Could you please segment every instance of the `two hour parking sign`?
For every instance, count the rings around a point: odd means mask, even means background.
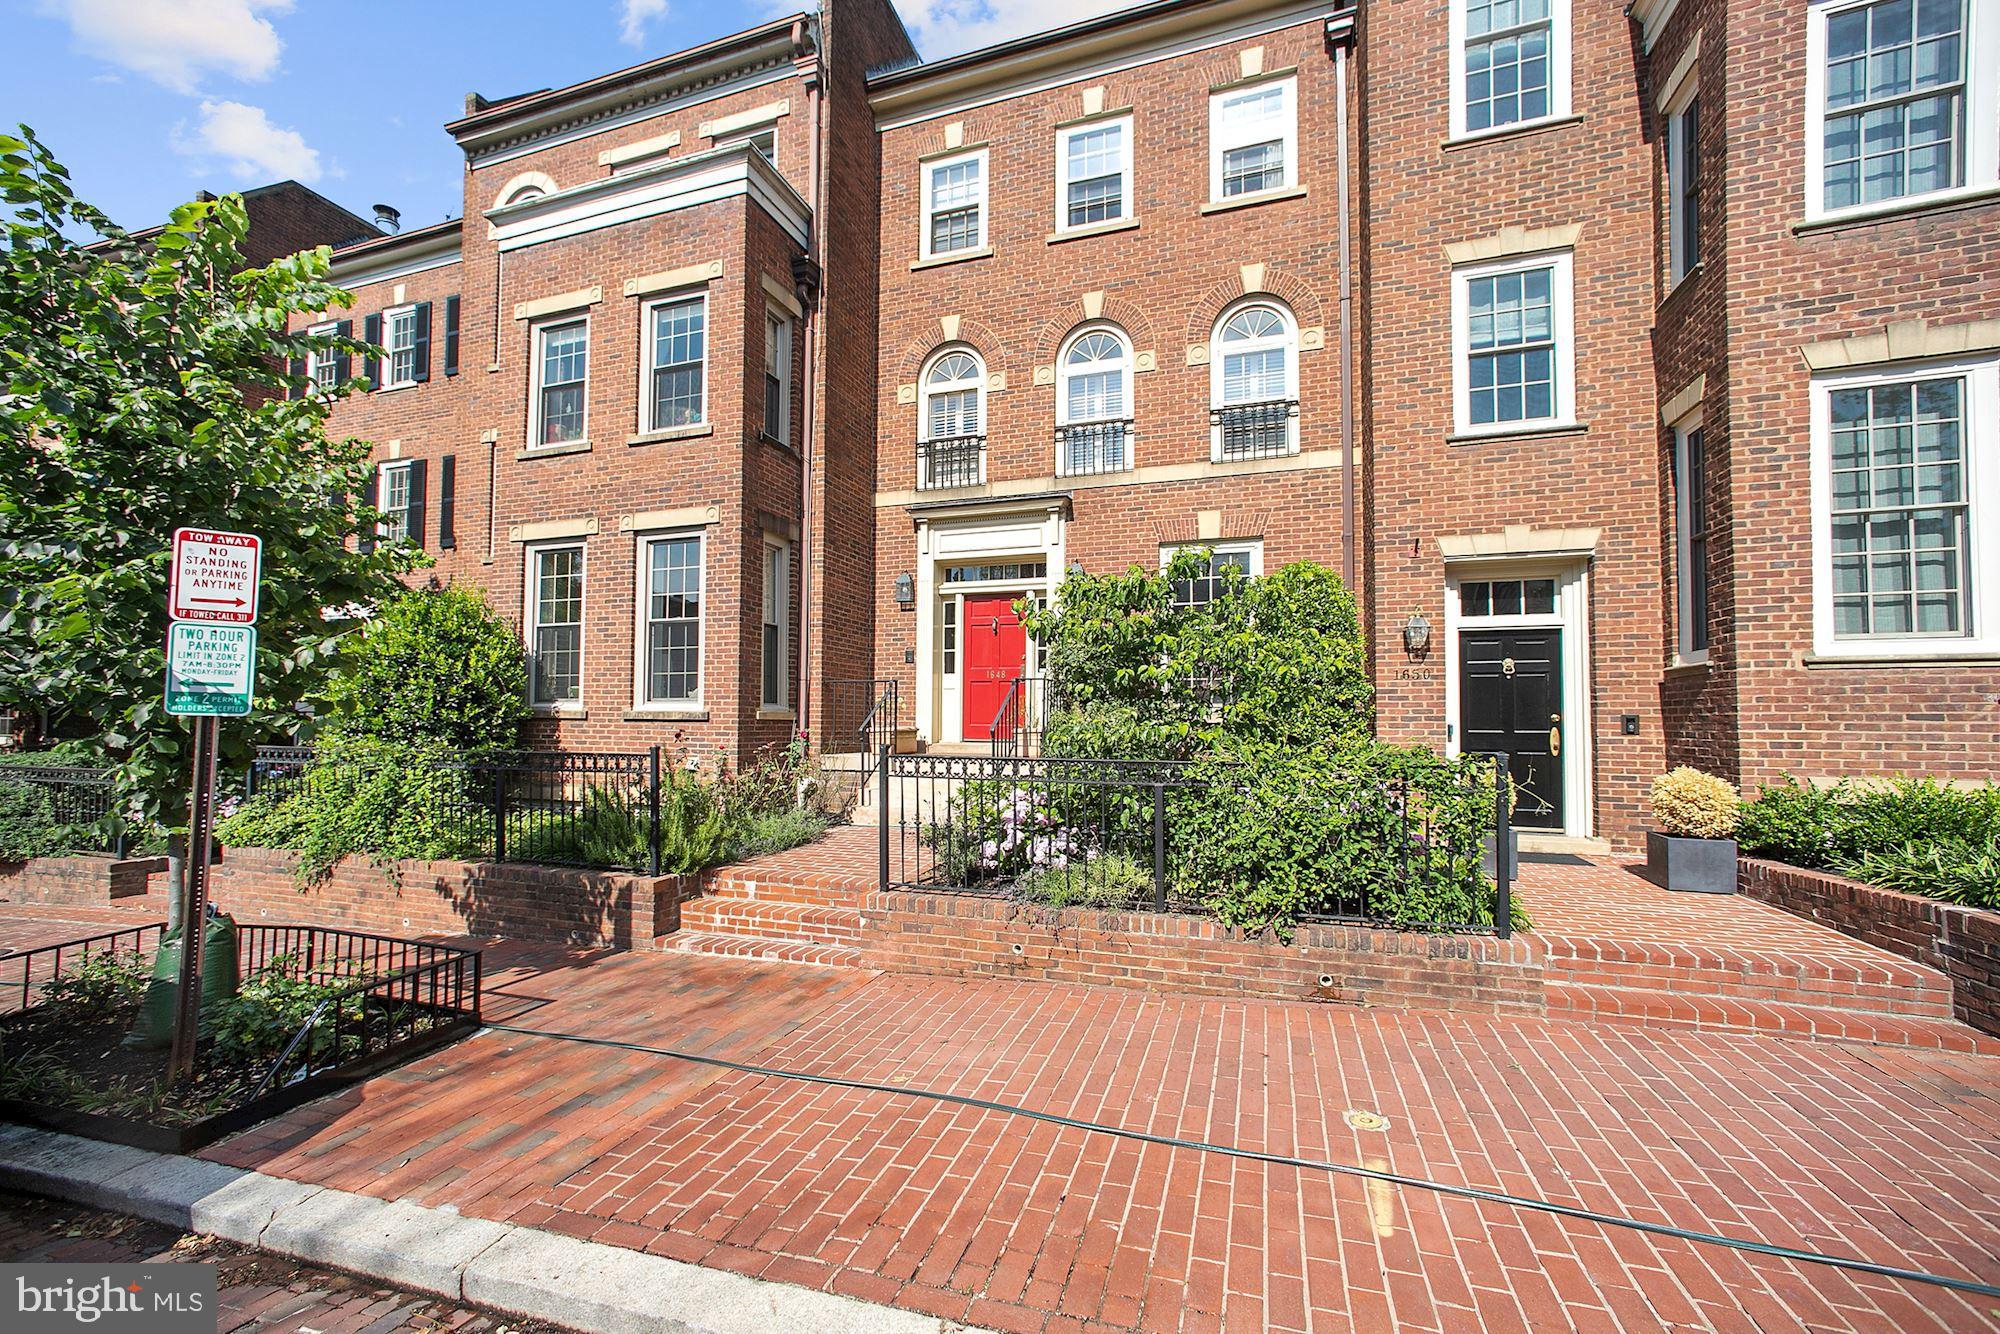
[[[174,533],[169,594],[169,628],[165,701],[168,714],[201,717],[247,716],[253,702],[261,540],[253,535],[183,527]]]

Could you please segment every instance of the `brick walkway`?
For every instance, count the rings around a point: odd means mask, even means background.
[[[1994,1326],[1996,1303],[1471,1202],[1109,1138],[931,1102],[717,1071],[632,1053],[491,1032],[209,1150],[211,1157],[283,1175],[515,1221],[1011,1330],[1410,1329],[1938,1329]],[[1541,1023],[1167,997],[1035,983],[963,982],[677,955],[574,955],[502,945],[489,952],[496,1020],[674,1046],[877,1080],[909,1082],[1168,1133],[1330,1158],[1992,1281],[2000,1278],[2000,1058],[1559,1021]],[[1380,1113],[1387,1130],[1349,1129],[1348,1110]]]
[[[534,1322],[501,1318],[427,1296],[401,1291],[347,1275],[316,1269],[148,1223],[0,1191],[0,1259],[11,1263],[46,1262],[90,1264],[207,1263],[217,1268],[219,1308],[216,1324],[218,1334],[264,1329],[316,1334],[390,1334],[394,1331],[471,1334],[491,1330],[527,1334],[551,1328]]]

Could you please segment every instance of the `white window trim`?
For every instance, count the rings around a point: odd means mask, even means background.
[[[1212,556],[1221,555],[1248,554],[1250,561],[1249,577],[1260,577],[1264,571],[1263,553],[1264,549],[1263,538],[1183,542],[1160,545],[1160,567],[1162,571],[1168,568],[1175,556],[1187,551],[1208,551]]]
[[[588,543],[580,539],[566,538],[526,544],[523,549],[523,610],[522,621],[524,649],[530,659],[526,687],[527,701],[532,711],[539,716],[557,716],[583,712],[588,647],[589,569]],[[575,700],[546,702],[535,699],[536,675],[533,664],[536,632],[539,628],[539,564],[542,553],[571,548],[579,553],[579,579],[582,596],[579,603],[578,694]]]
[[[1573,251],[1563,250],[1461,266],[1452,271],[1451,303],[1454,413],[1454,436],[1477,437],[1543,433],[1576,427],[1576,357],[1573,302]],[[1556,386],[1553,417],[1473,425],[1470,412],[1469,285],[1473,280],[1544,267],[1551,267],[1551,294]]]
[[[795,359],[794,328],[790,314],[774,306],[767,306],[765,327],[767,374],[773,357],[773,350],[768,344],[775,328],[779,345],[775,358],[779,391],[779,409],[776,422],[765,421],[762,428],[766,435],[782,444],[790,445],[792,432],[793,369]],[[704,370],[704,417],[706,413],[706,375]],[[705,335],[703,348],[706,353],[707,340]],[[763,384],[760,379],[760,398]]]
[[[988,429],[987,371],[982,354],[968,344],[954,343],[937,349],[923,364],[919,377],[917,403],[918,408],[917,441],[920,446],[935,439],[950,439],[959,437],[932,437],[931,399],[938,394],[962,392],[959,388],[941,388],[931,385],[931,373],[940,360],[955,353],[962,353],[971,358],[975,368],[972,384],[978,421],[977,439],[985,437]],[[915,480],[920,490],[955,490],[951,487],[923,487],[924,467],[920,449]],[[985,485],[987,468],[985,450],[980,450],[978,478],[965,485]]]
[[[1698,72],[1691,72],[1677,85],[1661,108],[1661,133],[1666,146],[1665,163],[1667,255],[1668,291],[1674,289],[1698,267],[1699,259],[1691,261],[1685,252],[1683,210],[1689,171],[1696,171],[1695,185],[1698,192],[1699,125],[1696,129],[1697,143],[1688,142],[1684,113],[1699,99],[1700,83]]]
[[[1709,662],[1709,650],[1692,648],[1694,626],[1693,609],[1695,591],[1689,577],[1692,571],[1691,492],[1687,485],[1689,440],[1692,433],[1703,428],[1703,412],[1697,411],[1675,423],[1672,429],[1674,456],[1673,464],[1675,541],[1675,666],[1696,666]],[[1705,463],[1708,456],[1706,438],[1704,444]],[[1712,552],[1714,537],[1711,529],[1710,542]]]
[[[1826,37],[1830,15],[1871,2],[1867,0],[1812,0],[1807,11],[1807,41],[1804,208],[1806,220],[1857,218],[1901,212],[1990,194],[2000,181],[2000,0],[1967,0],[1964,42],[1966,80],[1963,111],[1966,156],[1964,181],[1955,187],[1830,210],[1824,207],[1823,161],[1826,84]]]
[[[641,340],[638,373],[638,405],[639,431],[643,435],[659,430],[692,430],[709,425],[711,400],[710,360],[709,356],[713,332],[708,288],[701,287],[662,293],[648,298],[641,306],[640,323]],[[653,419],[655,407],[651,380],[655,368],[656,334],[656,311],[663,306],[682,303],[690,299],[698,299],[702,307],[703,331],[701,369],[702,411],[697,421],[660,428]]]
[[[408,303],[386,309],[381,313],[382,343],[381,373],[378,390],[386,391],[410,387],[419,383],[414,377],[414,346],[416,335],[416,303]],[[411,322],[413,355],[412,360],[413,373],[410,378],[399,380],[391,378],[395,361],[392,330],[394,321],[407,315]]]
[[[386,515],[393,512],[380,502],[387,501],[389,477],[393,474],[400,474],[413,482],[413,459],[385,460],[377,466],[377,494],[378,508]],[[403,509],[405,533],[399,537],[392,537],[386,519],[377,525],[376,538],[381,543],[409,541],[408,524],[409,505],[407,501]]]
[[[1135,181],[1133,119],[1128,115],[1102,117],[1060,127],[1055,131],[1054,230],[1059,235],[1087,232],[1136,219],[1134,192]],[[1067,173],[1071,141],[1078,136],[1116,126],[1121,129],[1120,184],[1120,211],[1116,216],[1073,226],[1068,223]]]
[[[710,630],[708,622],[710,587],[707,568],[708,541],[706,528],[649,530],[635,534],[632,712],[668,716],[702,713],[706,711],[706,679]],[[649,680],[649,640],[648,635],[650,547],[665,541],[690,540],[697,541],[701,576],[700,611],[697,620],[696,691],[691,699],[649,701],[647,695]]]
[[[790,659],[791,543],[766,536],[763,545],[764,567],[760,568],[761,598],[759,628],[760,632],[758,662],[760,712],[786,712],[791,708]],[[777,630],[778,668],[777,672],[778,698],[772,699],[764,695],[763,628],[774,623]],[[772,590],[768,576],[770,556],[774,553],[778,555],[775,620],[772,620]]]
[[[2000,425],[2000,358],[1989,356],[1852,369],[1815,376],[1810,385],[1813,596],[1813,652],[1825,658],[1885,658],[1946,657],[2000,654]],[[1840,638],[1834,634],[1831,534],[1831,436],[1830,401],[1832,390],[1957,375],[1965,379],[1963,458],[1972,560],[1967,634],[1960,636],[1919,636]]]
[[[306,372],[310,388],[324,392],[332,387],[319,384],[318,371],[322,365],[336,366],[339,354],[325,349],[320,349],[310,353],[306,360]],[[336,335],[338,328],[338,321],[329,321],[307,327],[304,333],[316,337],[330,337]]]
[[[987,249],[990,243],[990,163],[988,149],[981,148],[966,152],[926,159],[919,163],[920,259],[925,260],[970,257]],[[977,236],[974,245],[936,253],[932,248],[934,211],[931,191],[933,174],[937,169],[976,159],[980,164],[977,200],[978,220]]]
[[[1135,364],[1135,352],[1128,334],[1116,324],[1100,321],[1087,324],[1072,332],[1060,346],[1056,366],[1057,424],[1065,426],[1082,422],[1105,420],[1135,420],[1126,442],[1126,472],[1136,468]],[[1118,342],[1121,353],[1119,368],[1122,377],[1121,392],[1124,408],[1119,418],[1073,418],[1069,408],[1070,352],[1080,339],[1096,333],[1108,334]],[[1060,442],[1056,442],[1054,468],[1056,476],[1066,475],[1063,450]]]
[[[1210,409],[1229,406],[1224,399],[1225,357],[1221,336],[1228,322],[1238,313],[1250,307],[1264,307],[1278,314],[1285,327],[1285,400],[1300,400],[1299,328],[1294,314],[1286,303],[1268,294],[1255,294],[1232,303],[1221,312],[1210,330]],[[1287,453],[1291,455],[1299,454],[1301,412],[1288,419]],[[1223,426],[1211,424],[1211,463],[1223,463]]]
[[[531,358],[527,450],[578,450],[590,444],[590,375],[594,358],[590,316],[586,313],[569,313],[540,320],[531,325],[529,341]],[[582,386],[583,417],[581,435],[575,440],[551,444],[543,443],[543,411],[544,339],[548,332],[581,323],[583,327],[585,343],[585,375]]]
[[[1467,7],[1465,0],[1449,0],[1450,63],[1449,96],[1449,134],[1452,141],[1473,140],[1502,135],[1569,118],[1572,113],[1572,33],[1570,0],[1550,0],[1549,107],[1546,115],[1473,131],[1466,129],[1466,51],[1468,43]]]
[[[1234,84],[1224,90],[1211,92],[1209,103],[1209,203],[1214,204],[1235,204],[1268,197],[1297,188],[1299,179],[1298,146],[1298,92],[1296,75],[1286,74],[1255,82]],[[1269,85],[1284,87],[1284,122],[1281,128],[1284,176],[1280,185],[1263,190],[1235,195],[1224,195],[1223,190],[1224,160],[1228,148],[1243,146],[1238,142],[1224,142],[1222,135],[1222,108],[1226,100]]]

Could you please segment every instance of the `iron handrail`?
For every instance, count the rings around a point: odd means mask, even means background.
[[[133,941],[131,952],[136,955],[143,953],[143,937],[149,932],[155,935],[155,950],[165,933],[166,923],[162,921],[143,924],[28,948],[0,953],[0,963],[10,964],[19,961],[22,965],[21,990],[23,1010],[28,1008],[34,970],[31,960],[40,955],[52,955],[50,978],[61,976],[62,956],[64,951],[82,948],[86,960],[92,953],[90,946],[103,941],[115,941],[130,936]],[[117,953],[115,943],[109,950],[104,952]]]
[[[482,1015],[481,958],[479,952],[440,945],[450,956],[411,966],[383,976],[355,978],[347,985],[338,987],[320,1001],[258,1082],[251,1095],[252,1101],[264,1094],[297,1050],[315,1031],[325,1015],[358,993],[365,994],[415,979],[435,976],[448,970],[460,975],[458,987],[452,989],[455,994],[463,985],[463,976],[469,958],[473,976],[469,1017],[476,1023]],[[335,1033],[335,1064],[339,1064],[338,1037]],[[462,1017],[466,1015],[464,1006],[455,1007]],[[439,990],[433,985],[433,996]]]

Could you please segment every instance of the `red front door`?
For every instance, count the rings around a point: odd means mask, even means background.
[[[1022,675],[1026,645],[1025,631],[1014,609],[1014,594],[994,597],[967,597],[964,602],[963,702],[963,737],[969,741],[991,740],[996,735],[995,718],[1002,707],[1011,684]],[[996,734],[1003,739],[1013,736],[1013,718],[1001,719]]]

